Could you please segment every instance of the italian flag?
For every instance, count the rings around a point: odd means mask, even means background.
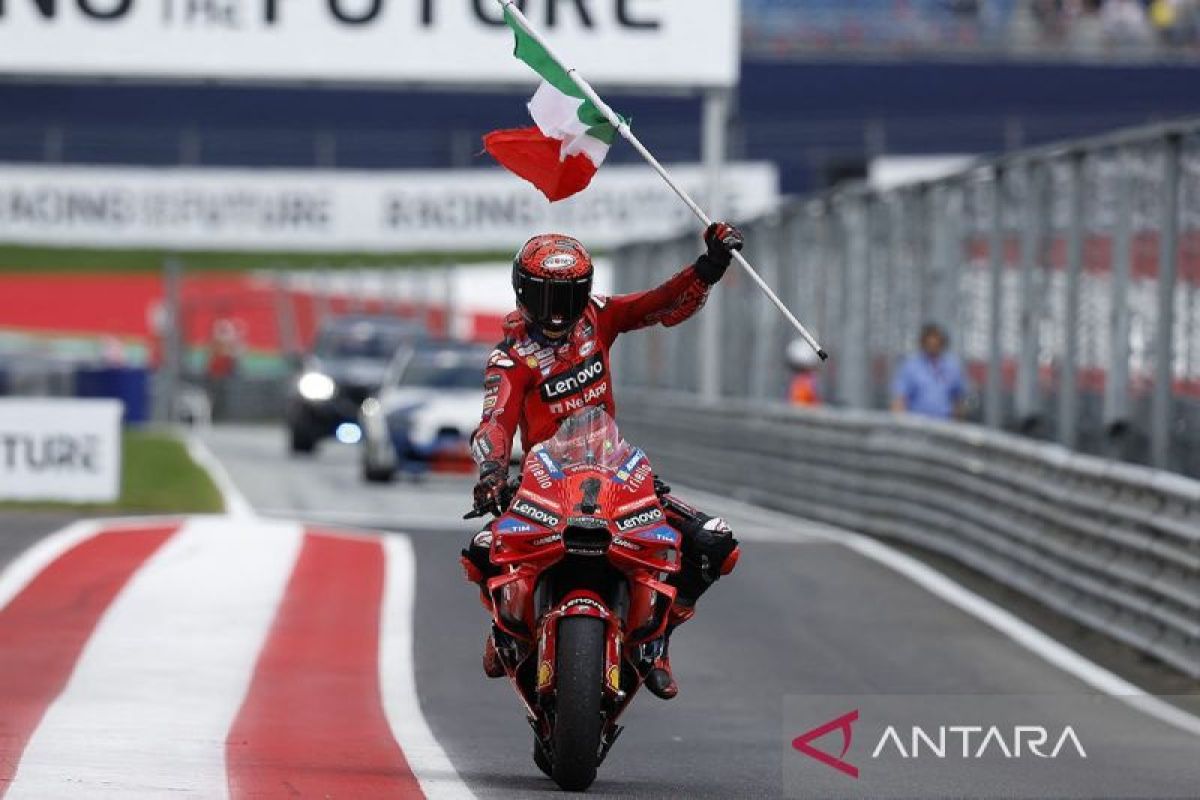
[[[516,36],[515,56],[533,68],[544,79],[527,107],[536,125],[525,128],[495,131],[484,136],[484,148],[504,167],[532,184],[552,202],[567,198],[586,188],[604,160],[617,132],[593,103],[586,99],[564,68],[536,41],[530,37],[506,7],[505,20]]]

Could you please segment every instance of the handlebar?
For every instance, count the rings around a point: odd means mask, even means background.
[[[508,506],[520,485],[522,476],[518,475],[507,483],[505,491],[501,499],[501,506],[497,508],[483,509],[474,507],[463,516],[463,520],[468,520],[481,518],[492,512],[498,518]],[[669,496],[672,488],[660,480],[658,476],[654,476],[654,486],[655,492],[663,503],[664,507],[669,508],[674,505]]]

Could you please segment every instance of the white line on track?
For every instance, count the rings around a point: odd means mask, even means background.
[[[423,791],[430,800],[454,800],[474,797],[433,735],[421,710],[415,679],[414,646],[415,611],[415,556],[410,539],[403,536],[389,536],[383,539],[386,561],[386,578],[381,621],[380,654],[381,686],[385,713],[392,731]]]
[[[157,798],[173,795],[219,798],[228,796],[225,741],[251,680],[258,655],[293,567],[302,536],[296,524],[205,517],[190,520],[133,577],[102,618],[79,659],[67,687],[50,708],[27,747],[7,798],[37,798],[111,796]]]
[[[775,519],[775,526],[790,525],[799,540],[815,538],[841,545],[907,578],[947,603],[979,620],[1045,661],[1095,689],[1181,731],[1200,737],[1200,718],[1151,694],[1083,656],[1006,610],[973,592],[930,566],[875,539],[850,531],[692,489],[681,490],[681,496],[701,498],[706,507],[728,509],[764,521]]]
[[[237,518],[250,518],[255,516],[255,512],[250,502],[237,486],[224,466],[197,434],[193,432],[186,435],[186,445],[187,451],[193,460],[208,472],[222,496],[227,515]]]
[[[73,523],[58,531],[44,537],[18,555],[0,574],[0,608],[3,608],[49,565],[77,544],[93,536],[103,527],[112,523],[106,520],[84,520]]]

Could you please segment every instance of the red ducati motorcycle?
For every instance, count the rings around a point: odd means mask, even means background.
[[[670,526],[646,454],[623,440],[613,419],[601,408],[588,407],[565,419],[555,437],[531,449],[524,460],[522,473],[504,513],[492,522],[491,562],[504,570],[487,583],[497,650],[534,730],[534,762],[564,790],[586,790],[622,730],[618,720],[636,693],[657,652],[677,590],[664,581],[679,568],[681,534]],[[483,516],[477,509],[467,516]]]

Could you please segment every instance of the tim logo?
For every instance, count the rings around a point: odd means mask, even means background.
[[[801,753],[841,772],[855,779],[859,778],[859,769],[843,759],[852,745],[853,725],[859,718],[859,711],[856,709],[804,733],[792,740],[792,746]],[[840,753],[836,757],[827,752],[815,748],[811,743],[835,731],[840,731],[842,742]]]

